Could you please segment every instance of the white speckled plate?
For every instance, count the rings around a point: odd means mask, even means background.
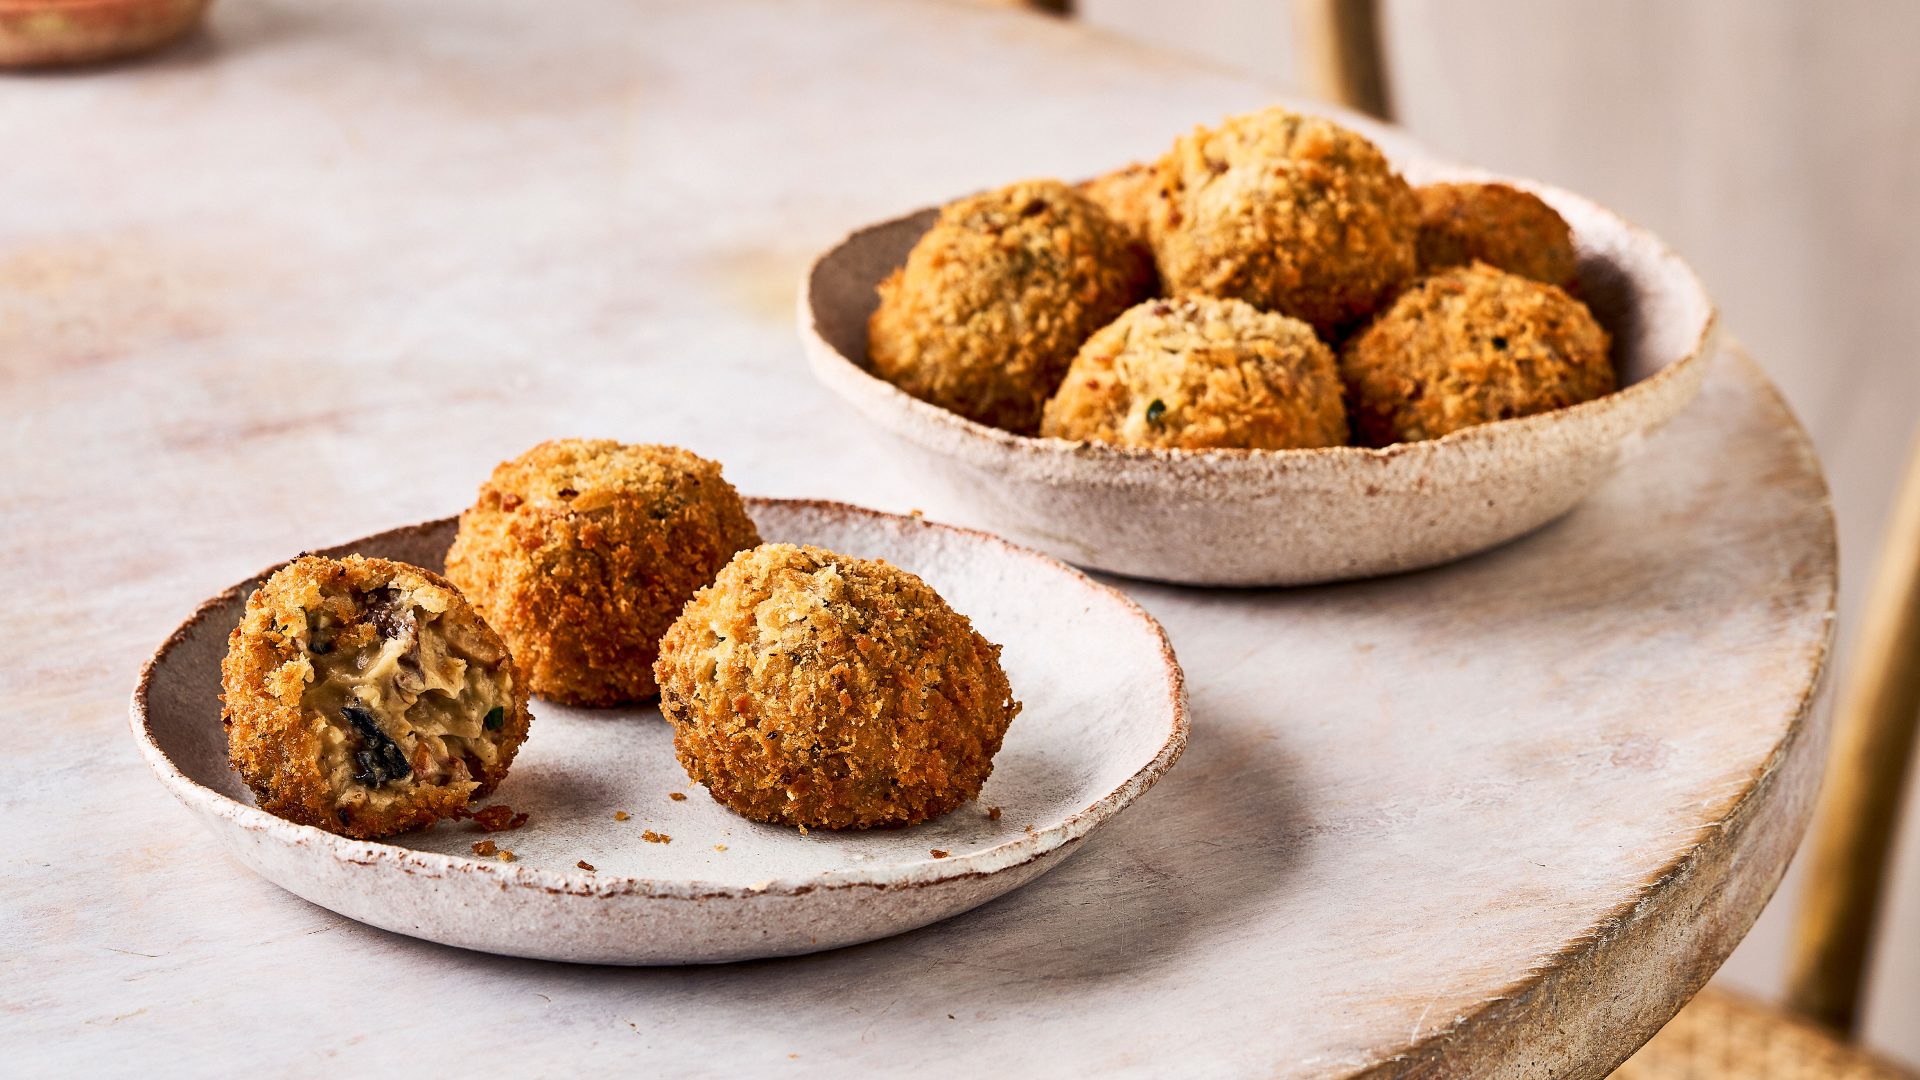
[[[1032,880],[1154,783],[1180,755],[1188,733],[1182,672],[1159,625],[1126,597],[1049,558],[984,534],[831,503],[750,499],[750,508],[766,540],[813,543],[854,555],[885,558],[923,577],[1003,649],[1003,661],[1024,711],[1014,722],[979,802],[909,830],[808,834],[740,819],[688,782],[673,754],[670,730],[653,707],[587,711],[534,700],[531,736],[494,800],[532,815],[524,829],[485,836],[473,823],[451,823],[381,842],[351,840],[263,813],[228,767],[217,699],[220,661],[255,577],[206,602],[149,660],[132,701],[133,732],[156,775],[242,863],[309,901],[379,927],[452,945],[525,957],[617,964],[702,963],[795,954],[873,940],[958,914]],[[382,533],[328,551],[394,557],[438,570],[455,529],[452,519]],[[513,863],[471,855],[471,845],[484,837],[517,854]],[[647,830],[672,838],[666,844],[642,839]]]
[[[1374,448],[1177,451],[1025,437],[979,424],[902,392],[868,371],[866,335],[877,283],[899,265],[939,213],[931,208],[857,231],[817,260],[800,286],[800,334],[815,376],[891,436],[929,484],[970,519],[1083,566],[1154,580],[1207,585],[1291,585],[1371,576],[1436,565],[1509,541],[1566,513],[1599,484],[1644,436],[1675,416],[1698,392],[1716,323],[1713,305],[1691,269],[1657,239],[1586,199],[1560,189],[1430,161],[1404,158],[1395,161],[1412,181],[1497,180],[1534,191],[1568,219],[1580,256],[1580,295],[1612,334],[1621,390],[1571,408],[1468,428],[1434,440]]]

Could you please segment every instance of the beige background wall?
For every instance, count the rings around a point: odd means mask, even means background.
[[[1841,671],[1905,448],[1920,419],[1920,63],[1920,3],[1907,0],[1612,0],[1384,0],[1387,44],[1398,118],[1430,144],[1463,160],[1555,182],[1593,196],[1660,233],[1692,261],[1718,297],[1729,329],[1748,343],[1781,385],[1823,455],[1839,519],[1842,553]],[[1284,88],[1298,85],[1289,0],[1079,0],[1082,19],[1115,32],[1269,76]],[[1870,989],[1867,1039],[1920,1065],[1920,799],[1910,799]],[[1788,923],[1801,884],[1797,871],[1720,976],[1730,985],[1773,996],[1782,980]]]

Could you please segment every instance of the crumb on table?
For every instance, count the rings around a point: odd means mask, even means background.
[[[576,866],[584,870],[591,872],[595,871],[596,867],[584,860],[578,860]]]
[[[498,850],[497,845],[491,840],[476,841],[472,846],[472,850],[475,855],[489,857],[495,855]]]
[[[499,859],[504,862],[510,862],[515,861],[516,856],[511,849],[500,849],[498,853]]]
[[[724,852],[728,850],[728,846],[725,844],[714,844],[714,850],[718,852]]]
[[[649,829],[643,831],[642,838],[644,842],[665,844],[671,842],[671,836]]]
[[[623,811],[616,811],[613,815],[614,820],[619,821],[624,821],[629,820],[630,816],[627,812],[622,810]]]
[[[509,805],[499,804],[484,808],[472,814],[473,820],[485,831],[490,833],[494,832],[517,829],[526,824],[530,815],[524,812],[516,814]]]
[[[950,852],[942,849],[930,849],[930,854],[936,859],[943,859],[949,857]]]
[[[685,793],[679,792],[671,792],[668,797],[673,801],[685,801],[687,797]]]
[[[1000,806],[991,806],[987,808],[987,816],[989,820],[997,821],[1001,819],[1002,809]]]

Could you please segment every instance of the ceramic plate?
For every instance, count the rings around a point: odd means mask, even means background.
[[[140,53],[163,46],[187,34],[203,17],[210,0],[0,0],[0,68],[87,64]]]
[[[798,954],[892,935],[963,912],[1038,877],[1155,782],[1178,759],[1188,732],[1181,672],[1159,625],[1128,598],[1054,560],[976,532],[829,503],[750,499],[749,507],[766,540],[816,544],[856,556],[884,558],[923,577],[1004,651],[1003,661],[1024,711],[1015,719],[980,800],[909,830],[805,834],[736,817],[687,780],[672,752],[670,729],[652,707],[589,711],[533,700],[534,726],[509,777],[492,800],[531,815],[520,830],[486,835],[470,822],[449,823],[382,842],[351,840],[263,813],[228,767],[218,701],[220,660],[257,576],[206,602],[148,661],[132,703],[133,732],[154,772],[239,861],[309,901],[382,928],[452,945],[516,956],[615,964],[699,963]],[[438,570],[456,525],[447,519],[371,536],[326,552],[387,556]],[[483,837],[516,853],[511,863],[470,853]]]
[[[974,521],[1080,565],[1148,579],[1203,585],[1286,585],[1364,577],[1436,565],[1510,540],[1563,515],[1607,476],[1625,452],[1683,408],[1700,387],[1715,325],[1714,307],[1693,271],[1657,239],[1590,201],[1554,188],[1432,162],[1395,160],[1411,181],[1496,179],[1537,193],[1568,219],[1579,252],[1581,296],[1612,335],[1622,390],[1568,409],[1468,428],[1434,440],[1376,448],[1174,451],[1020,436],[982,425],[903,393],[867,370],[867,326],[878,282],[900,265],[939,212],[934,207],[858,231],[818,259],[801,285],[798,317],[803,341],[815,376],[892,437],[925,481]]]

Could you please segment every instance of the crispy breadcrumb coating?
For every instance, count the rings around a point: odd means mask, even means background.
[[[1083,182],[1077,186],[1079,190],[1137,238],[1145,242],[1149,236],[1152,203],[1158,198],[1159,180],[1156,165],[1149,163],[1135,163]]]
[[[1152,202],[1151,233],[1159,270],[1168,294],[1230,297],[1307,321],[1328,341],[1384,305],[1414,274],[1418,207],[1410,189],[1371,141],[1330,121],[1275,107],[1228,119],[1215,129],[1200,128],[1180,139],[1157,166],[1161,197]]]
[[[1476,263],[1421,279],[1343,348],[1339,362],[1357,432],[1370,445],[1435,438],[1472,425],[1535,414],[1583,402],[1613,391],[1617,382],[1609,358],[1610,339],[1583,304],[1556,287]]]
[[[992,645],[921,579],[882,561],[855,558],[812,547],[770,544],[739,555],[691,602],[664,639],[656,668],[663,714],[674,724],[676,751],[691,780],[705,785],[716,800],[751,819],[808,827],[853,828],[914,824],[945,813],[978,795],[1018,708]]]
[[[1278,449],[1344,445],[1350,435],[1335,357],[1306,323],[1231,299],[1190,297],[1144,302],[1095,334],[1081,349],[1057,394],[1047,403],[1042,435],[1140,446],[1187,449],[1229,448]]]
[[[1524,277],[1565,288],[1574,285],[1578,259],[1569,225],[1553,208],[1533,194],[1500,183],[1437,183],[1415,189],[1420,206],[1419,261],[1423,273],[1479,261]]]
[[[651,670],[661,636],[696,589],[708,583],[736,552],[759,544],[758,534],[737,492],[723,477],[719,465],[677,447],[571,439],[548,441],[497,467],[463,516],[445,570],[510,644],[534,694],[562,703],[601,706],[646,699],[657,693]]]
[[[357,838],[373,838],[417,828],[463,811],[470,799],[487,795],[504,779],[530,724],[525,689],[506,646],[447,579],[412,565],[376,558],[303,556],[277,571],[251,595],[222,665],[223,713],[231,763],[267,811],[293,821]]]
[[[1084,338],[1151,292],[1153,267],[1145,248],[1083,195],[1055,180],[1024,181],[947,205],[932,228],[915,244],[905,264],[879,285],[879,303],[869,322],[869,355],[874,372],[910,394],[981,423],[1028,435],[1037,430],[1042,408]]]

